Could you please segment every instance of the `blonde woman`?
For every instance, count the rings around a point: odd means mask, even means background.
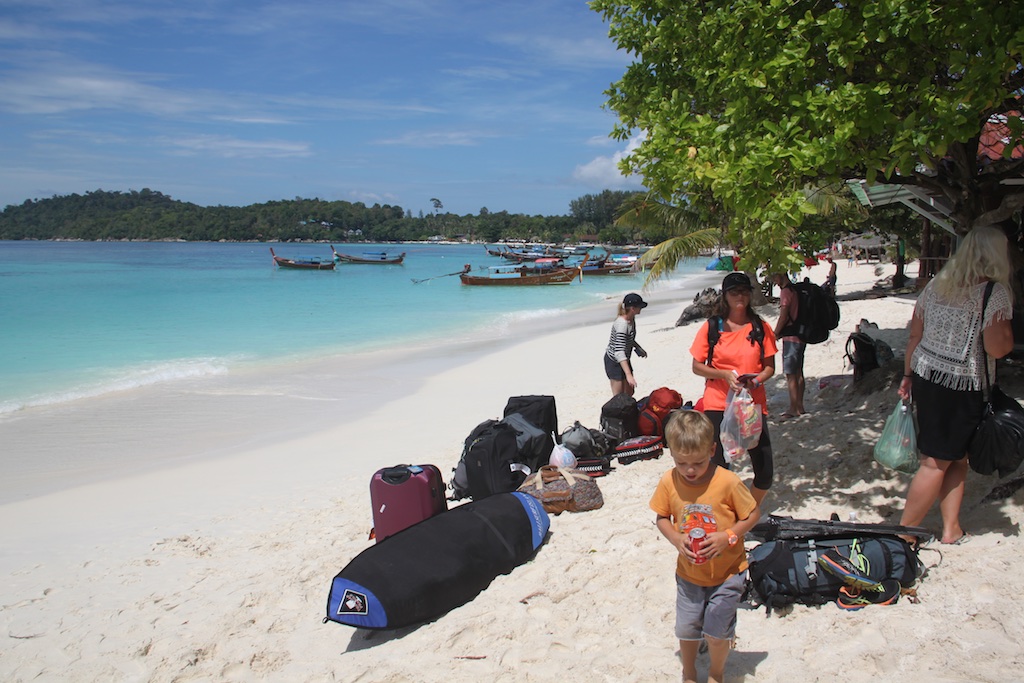
[[[983,414],[984,364],[1006,355],[1013,349],[1011,269],[1006,234],[992,226],[973,229],[934,280],[925,287],[916,303],[906,350],[904,375],[898,391],[902,399],[913,397],[918,415],[920,466],[909,487],[901,524],[919,526],[934,503],[938,500],[942,521],[941,543],[959,544],[970,540],[959,521],[968,467],[967,455],[970,439]],[[983,299],[988,282],[996,283],[982,317]]]
[[[611,330],[609,342],[604,355],[604,364],[606,375],[610,381],[611,391],[613,396],[623,393],[633,396],[637,384],[631,364],[631,356],[634,349],[640,358],[646,357],[647,353],[636,341],[635,317],[648,305],[637,293],[631,293],[626,295],[618,307],[617,316]]]

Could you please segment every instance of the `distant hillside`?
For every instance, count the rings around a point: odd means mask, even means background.
[[[269,202],[242,207],[205,207],[177,200],[151,189],[126,192],[97,191],[28,201],[18,205],[8,205],[0,214],[0,240],[38,239],[99,240],[276,241],[311,240],[334,241],[386,241],[465,238],[494,242],[505,239],[559,242],[583,235],[601,233],[602,240],[621,244],[638,237],[610,226],[612,206],[603,206],[600,216],[592,209],[610,194],[619,202],[630,193],[605,193],[585,196],[572,203],[573,216],[531,216],[481,209],[479,214],[461,216],[438,212],[414,217],[399,206],[304,199]]]

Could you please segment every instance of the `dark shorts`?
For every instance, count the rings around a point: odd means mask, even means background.
[[[744,573],[731,576],[718,586],[706,587],[696,585],[676,576],[677,592],[675,633],[678,639],[690,641],[700,640],[706,635],[713,638],[728,640],[734,639],[737,620],[737,609],[745,588],[745,578]]]
[[[959,460],[966,456],[971,438],[983,414],[984,406],[983,393],[979,391],[959,391],[947,388],[915,374],[912,379],[912,399],[917,409],[918,432],[917,437],[918,450],[922,455],[945,461]]]
[[[609,380],[625,381],[626,377],[620,363],[605,354],[604,357],[604,364],[606,375]],[[631,372],[632,370],[631,360],[627,359]]]
[[[767,421],[762,413],[762,433],[758,445],[748,451],[754,476],[753,487],[763,490],[770,489],[773,478],[773,455]],[[730,469],[724,455],[724,450],[721,444],[720,437],[721,426],[724,416],[724,411],[704,411],[706,416],[710,419],[715,429],[715,453],[712,459],[713,463],[726,469]]]
[[[782,358],[783,364],[783,373],[787,375],[803,375],[804,358],[806,346],[805,342],[784,341]]]

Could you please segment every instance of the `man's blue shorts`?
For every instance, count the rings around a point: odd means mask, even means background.
[[[796,342],[783,340],[783,373],[787,375],[803,375],[804,357],[806,346],[806,342]]]

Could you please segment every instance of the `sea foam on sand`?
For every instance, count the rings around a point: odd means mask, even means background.
[[[447,477],[471,428],[486,418],[499,417],[509,395],[550,394],[556,397],[561,429],[577,420],[594,427],[610,391],[600,363],[616,303],[611,301],[605,319],[587,321],[516,344],[470,354],[469,359],[423,375],[410,387],[384,373],[393,401],[367,402],[352,418],[317,432],[294,428],[285,410],[275,436],[207,458],[195,455],[217,450],[215,435],[199,430],[175,432],[175,400],[165,404],[165,427],[114,442],[137,448],[181,449],[180,459],[121,478],[90,477],[88,472],[54,472],[86,483],[0,506],[0,624],[7,639],[0,651],[0,679],[8,681],[554,681],[652,681],[678,678],[680,668],[673,630],[675,553],[659,534],[647,503],[668,458],[620,466],[599,481],[606,502],[602,510],[553,517],[550,537],[532,561],[497,579],[478,598],[431,623],[394,632],[367,632],[322,622],[331,577],[370,542],[369,478],[378,467],[400,463],[435,463]],[[918,586],[919,601],[847,612],[831,606],[801,607],[767,617],[764,610],[740,610],[737,643],[726,668],[729,681],[836,680],[1023,681],[1020,526],[1024,493],[987,497],[996,481],[971,474],[962,522],[975,537],[963,546],[932,545],[921,553],[930,573]],[[828,342],[807,348],[807,417],[778,422],[788,403],[782,373],[768,383],[776,476],[765,511],[811,518],[855,512],[861,521],[897,521],[909,478],[874,464],[870,451],[895,400],[894,376],[879,372],[852,387],[843,360],[846,336],[865,317],[901,356],[915,295],[877,296],[875,266],[839,264],[842,322]],[[703,390],[687,352],[699,325],[674,326],[686,302],[659,293],[638,319],[638,338],[650,357],[635,360],[640,396],[667,385],[693,401]],[[232,394],[218,405],[228,429],[241,429],[229,416],[255,410],[261,420],[273,420],[275,401]],[[66,467],[73,468],[77,433],[72,416],[48,447],[67,450]],[[821,283],[827,272],[819,265],[807,273]],[[311,395],[310,411],[331,413]],[[116,413],[107,416],[111,429],[125,426]],[[778,308],[766,307],[762,313],[773,323]],[[935,511],[924,523],[937,528]]]

